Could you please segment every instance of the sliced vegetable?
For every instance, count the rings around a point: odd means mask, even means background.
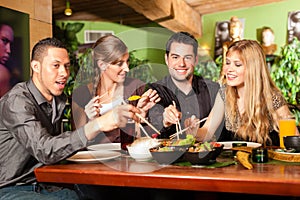
[[[137,100],[141,98],[142,97],[137,95],[133,95],[128,98],[129,101],[133,101]]]

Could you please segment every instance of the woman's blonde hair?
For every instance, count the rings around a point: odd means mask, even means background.
[[[274,129],[278,131],[278,124],[276,123],[278,118],[273,106],[273,98],[274,94],[281,94],[279,89],[276,86],[270,76],[270,72],[267,66],[264,51],[258,42],[253,40],[240,40],[229,46],[226,56],[236,53],[239,57],[245,67],[244,78],[244,85],[245,97],[244,106],[245,110],[240,119],[242,119],[236,134],[244,139],[264,143],[269,140],[269,131]],[[226,109],[230,122],[233,124],[237,116],[237,100],[238,96],[236,87],[227,86],[226,91]]]

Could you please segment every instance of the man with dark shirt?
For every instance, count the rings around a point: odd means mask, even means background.
[[[135,113],[140,111],[131,105],[123,105],[119,106],[102,116],[94,119],[75,131],[61,133],[61,124],[62,116],[66,101],[63,91],[70,74],[70,62],[67,50],[61,42],[54,38],[47,38],[38,42],[33,48],[31,62],[32,77],[29,81],[20,83],[16,85],[0,99],[0,170],[0,199],[74,199],[78,199],[77,194],[72,190],[61,187],[36,183],[36,179],[34,175],[34,169],[46,164],[53,164],[65,159],[80,150],[86,147],[89,141],[96,137],[101,131],[109,131],[119,127],[124,127],[129,117],[136,120]]]
[[[175,124],[180,121],[182,127],[184,127],[184,121],[190,118],[194,115],[197,119],[202,119],[208,116],[213,106],[216,95],[219,89],[219,84],[210,80],[205,79],[202,77],[194,75],[194,68],[198,61],[198,42],[192,35],[186,32],[178,32],[171,36],[166,45],[165,61],[168,67],[169,75],[165,77],[161,80],[155,83],[150,84],[151,88],[156,90],[161,98],[161,101],[153,108],[149,111],[149,118],[154,125],[160,129],[160,138],[167,138],[172,134],[176,132]]]

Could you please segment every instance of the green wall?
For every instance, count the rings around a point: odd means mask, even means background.
[[[245,19],[244,36],[245,39],[250,39],[259,40],[257,37],[257,30],[265,26],[269,26],[274,30],[275,36],[275,42],[278,46],[277,53],[280,51],[280,47],[286,44],[287,38],[287,24],[288,12],[293,11],[300,10],[300,0],[287,0],[281,2],[273,3],[262,6],[258,6],[251,8],[218,13],[216,14],[212,14],[204,15],[202,19],[203,35],[201,39],[199,39],[200,45],[208,49],[211,56],[214,54],[214,36],[215,26],[216,22],[221,21],[229,20],[232,16],[236,16],[241,19]]]
[[[141,59],[148,59],[152,63],[164,63],[164,58],[165,44],[168,39],[172,33],[172,32],[155,24],[150,25],[152,26],[147,25],[146,27],[133,27],[107,22],[102,22],[80,21],[75,21],[77,22],[84,23],[84,28],[79,32],[77,34],[78,41],[82,44],[84,43],[84,30],[94,30],[113,31],[116,36],[123,40],[128,47],[129,51],[134,51],[135,56]],[[56,21],[56,24],[60,26],[62,22],[67,23],[74,23],[74,21]]]

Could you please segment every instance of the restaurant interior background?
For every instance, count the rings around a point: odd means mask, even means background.
[[[138,59],[142,60],[146,60],[151,64],[154,69],[154,78],[159,79],[167,73],[167,69],[163,67],[164,63],[164,45],[172,31],[165,28],[156,22],[152,22],[145,24],[132,26],[123,24],[121,19],[120,22],[98,21],[92,21],[83,19],[72,20],[68,20],[68,17],[64,17],[62,21],[54,18],[53,12],[53,5],[51,0],[30,0],[26,1],[18,0],[13,1],[9,0],[0,0],[0,6],[9,9],[29,15],[29,21],[28,25],[29,35],[27,43],[30,48],[41,38],[53,35],[53,27],[57,25],[60,27],[67,24],[82,23],[84,27],[76,34],[76,38],[81,47],[85,44],[93,42],[95,38],[88,37],[86,32],[91,33],[96,32],[95,36],[103,34],[115,34],[125,41],[128,46],[130,51],[134,52],[134,56]],[[229,20],[232,16],[236,16],[244,22],[244,33],[243,38],[248,39],[260,40],[259,34],[262,27],[267,26],[272,28],[275,34],[275,43],[278,47],[275,54],[279,54],[281,49],[287,42],[288,16],[289,12],[300,10],[300,5],[299,0],[275,0],[263,5],[249,7],[245,7],[238,9],[212,13],[210,14],[205,14],[201,16],[201,36],[197,37],[201,48],[199,52],[200,57],[204,57],[205,62],[208,61],[213,63],[215,35],[215,26],[217,22]],[[24,79],[29,78],[28,66],[29,61],[24,66]],[[69,0],[71,9],[72,9],[72,0]],[[76,9],[73,9],[73,14],[76,13]],[[31,53],[28,48],[27,54]]]
[[[206,14],[202,16],[202,36],[198,39],[200,46],[212,56],[214,52],[214,35],[216,22],[220,21],[229,20],[231,16],[236,16],[245,21],[244,34],[244,38],[251,39],[257,39],[257,30],[265,26],[271,27],[275,33],[275,42],[279,48],[277,50],[277,54],[280,50],[280,47],[286,44],[287,38],[287,23],[288,13],[300,9],[300,5],[298,0],[284,0],[279,2],[275,0],[274,3],[269,3],[264,5],[221,12],[210,14]],[[25,13],[29,15],[29,39],[30,49],[32,48],[33,44],[43,37],[52,36],[52,25],[61,23],[61,20],[57,21],[56,20],[52,21],[52,0],[30,0],[25,2],[21,0],[9,1],[11,0],[0,0],[0,6]],[[115,23],[96,21],[85,21],[83,19],[77,22],[85,23],[83,29],[76,35],[80,43],[84,45],[84,33],[86,30],[111,31],[115,34],[133,29],[137,29],[141,27],[162,27],[154,22],[149,24],[139,25],[138,27],[126,26],[119,23]],[[163,62],[163,56],[155,54],[147,53],[147,51],[140,51],[142,52],[136,56],[142,59],[146,58],[152,62]],[[136,41],[150,44],[156,38],[151,36],[152,32],[144,33],[145,38],[134,38],[141,40],[143,39],[147,42],[141,41]],[[73,23],[78,21],[68,21],[64,20],[65,23]],[[72,7],[72,0],[70,0],[71,9]],[[159,36],[159,33],[155,33],[155,36]],[[163,36],[166,33],[162,33]]]

